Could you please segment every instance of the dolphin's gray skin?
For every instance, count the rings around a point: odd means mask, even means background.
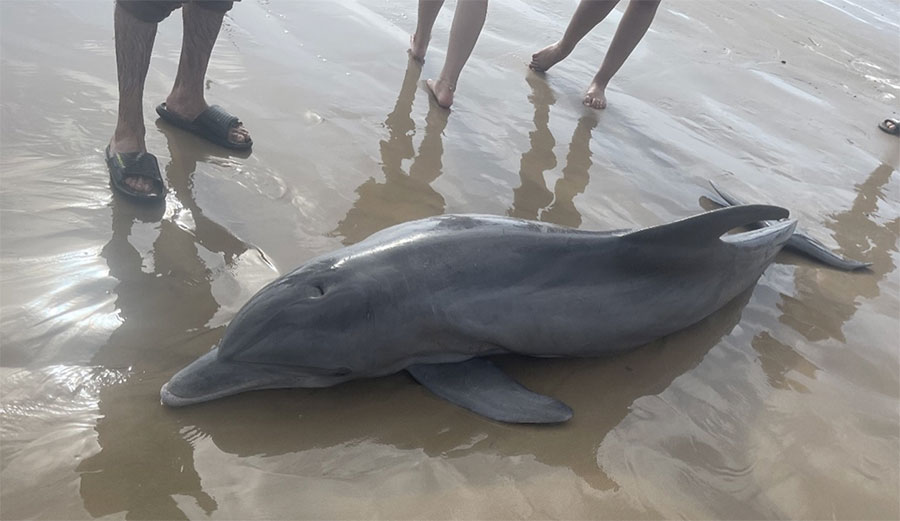
[[[445,215],[393,226],[359,243],[312,260],[262,289],[237,313],[217,347],[182,370],[161,388],[162,403],[171,406],[189,405],[255,389],[331,386],[352,379],[385,375],[405,370],[435,394],[477,413],[499,421],[518,423],[554,423],[568,420],[573,412],[565,404],[522,387],[482,356],[507,353],[544,357],[578,357],[603,355],[635,347],[695,324],[753,285],[790,238],[797,224],[783,207],[750,205],[720,209],[665,225],[634,231],[588,232],[517,219],[472,215]],[[763,229],[729,235],[725,232],[761,221],[778,221]]]

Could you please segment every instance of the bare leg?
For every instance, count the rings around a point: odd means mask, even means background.
[[[620,0],[582,0],[579,4],[569,23],[562,39],[555,43],[533,54],[529,67],[537,71],[542,72],[547,70],[570,54],[578,42],[592,29],[608,15]]]
[[[602,65],[588,89],[582,103],[596,109],[602,109],[606,107],[605,89],[611,79],[621,67],[643,37],[647,31],[656,13],[660,0],[631,0],[622,18],[608,50]]]
[[[224,18],[224,13],[200,7],[194,2],[188,2],[182,7],[184,31],[182,49],[177,75],[171,92],[166,100],[167,108],[182,117],[192,120],[209,107],[204,99],[204,81],[211,53]],[[229,135],[229,140],[234,143],[243,143],[249,139],[249,133],[241,124],[232,128]]]
[[[418,6],[417,25],[415,32],[410,38],[410,47],[409,52],[412,58],[418,61],[424,61],[425,56],[430,40],[432,28],[438,14],[445,0],[419,0]]]
[[[471,54],[483,26],[485,20],[487,8],[487,0],[458,0],[451,29],[447,55],[441,74],[437,80],[426,80],[427,85],[434,95],[441,107],[447,108],[451,106],[458,79],[463,67]]]
[[[144,84],[148,69],[158,24],[143,22],[117,4],[114,11],[115,42],[119,98],[117,125],[109,147],[111,153],[146,152],[142,101]],[[136,191],[149,193],[154,188],[151,182],[139,176],[125,177],[124,182]]]

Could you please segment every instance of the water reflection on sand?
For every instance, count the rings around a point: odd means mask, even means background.
[[[890,20],[900,16],[895,4],[878,0],[744,4],[664,3],[654,26],[609,89],[610,108],[600,113],[580,106],[580,96],[614,30],[602,24],[568,59],[543,76],[526,70],[527,55],[563,30],[571,7],[549,2],[492,1],[486,29],[462,77],[453,112],[436,108],[421,82],[439,73],[450,17],[438,18],[428,62],[417,64],[404,56],[415,8],[391,2],[272,2],[245,0],[230,14],[209,68],[208,99],[240,115],[254,133],[253,155],[234,155],[148,118],[148,146],[160,159],[170,191],[164,209],[139,206],[111,195],[101,153],[114,125],[116,97],[110,9],[90,2],[0,2],[0,269],[0,517],[5,519],[472,518],[897,518],[900,373],[896,340],[900,331],[900,192],[897,179],[900,141],[874,127],[879,119],[895,113],[898,54]],[[478,211],[591,229],[647,226],[696,213],[709,177],[748,201],[788,205],[806,230],[847,256],[873,262],[870,273],[839,273],[785,252],[749,292],[694,327],[621,356],[592,360],[541,360],[499,356],[496,361],[524,384],[569,403],[577,415],[566,425],[537,427],[495,424],[438,399],[403,374],[322,389],[254,392],[176,411],[159,406],[158,388],[176,371],[214,346],[234,312],[262,285],[305,260],[400,222],[446,213]],[[161,25],[146,91],[147,116],[170,88],[182,35],[175,18]]]

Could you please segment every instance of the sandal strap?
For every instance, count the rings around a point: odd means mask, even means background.
[[[240,119],[229,113],[221,107],[217,105],[211,105],[208,109],[201,113],[194,121],[195,124],[203,126],[223,138],[227,138],[232,128],[241,124]]]
[[[148,179],[161,185],[162,181],[161,173],[159,169],[157,158],[153,155],[148,153],[140,153],[135,155],[127,154],[115,154],[108,158],[110,162],[115,162],[119,167],[113,171],[122,179],[129,177],[140,177]]]
[[[151,154],[146,153],[142,153],[133,158],[133,160],[123,164],[122,172],[124,176],[139,176],[154,180],[161,180],[161,176],[159,170],[157,158]],[[120,160],[120,155],[116,154],[116,159]]]

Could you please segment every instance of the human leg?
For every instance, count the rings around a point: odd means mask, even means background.
[[[561,40],[533,54],[529,67],[537,71],[542,72],[547,70],[570,54],[578,42],[592,29],[608,15],[620,0],[582,0],[573,15]]]
[[[193,120],[208,108],[204,95],[204,82],[210,57],[226,12],[231,6],[231,2],[203,2],[193,1],[185,4],[183,8],[183,22],[184,30],[182,48],[178,69],[174,84],[165,104],[167,110],[187,120]],[[249,132],[239,123],[229,129],[228,141],[235,143],[243,143],[250,140]]]
[[[410,47],[409,51],[411,56],[418,61],[423,61],[429,44],[433,25],[440,10],[445,0],[419,0],[418,6],[417,25],[415,32],[410,38]]]
[[[452,104],[457,82],[463,67],[470,56],[484,24],[487,8],[487,0],[458,0],[451,29],[447,55],[442,71],[438,79],[426,81],[428,87],[434,95],[440,107],[449,108]]]
[[[660,0],[631,0],[620,22],[600,69],[593,79],[585,95],[584,104],[596,109],[602,109],[606,107],[605,89],[611,79],[621,67],[646,33],[656,13]]]
[[[142,109],[143,90],[157,28],[157,22],[142,20],[127,7],[117,1],[114,11],[114,28],[119,98],[117,124],[112,138],[109,144],[109,155],[139,153],[146,152],[144,123]],[[154,189],[154,185],[148,178],[137,175],[126,175],[122,181],[137,193],[151,193]]]

